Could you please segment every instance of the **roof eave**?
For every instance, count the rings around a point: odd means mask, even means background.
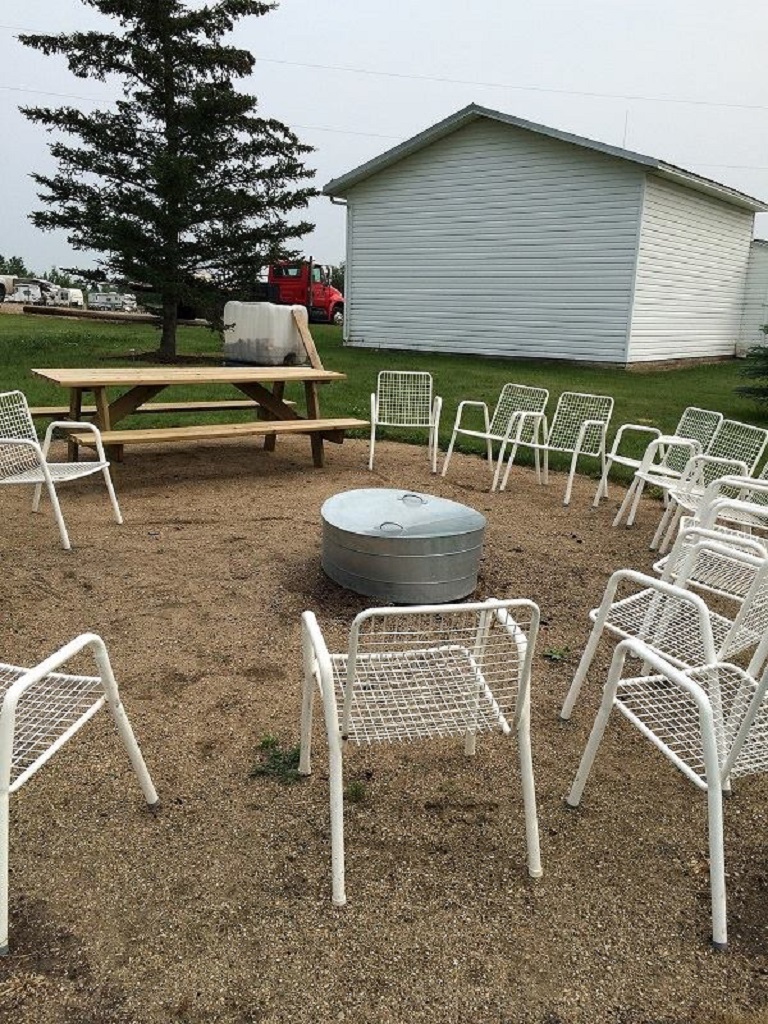
[[[652,171],[655,175],[682,185],[692,189],[754,212],[768,212],[768,203],[762,201],[722,184],[669,164],[661,163]]]

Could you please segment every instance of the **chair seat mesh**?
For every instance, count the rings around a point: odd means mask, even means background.
[[[24,691],[17,704],[11,765],[11,788],[20,775],[30,770],[57,739],[78,722],[96,705],[103,701],[104,691],[101,679],[97,677],[50,673]],[[0,662],[0,701],[4,698],[9,688],[29,670]]]
[[[80,478],[102,470],[109,464],[104,462],[88,462],[84,463],[47,463],[53,483],[57,483]],[[11,473],[3,477],[0,483],[9,484],[45,484],[45,478],[39,464],[19,472]]]
[[[654,734],[661,745],[677,757],[705,784],[706,780],[698,708],[691,695],[662,676],[645,676],[620,681],[615,703],[625,715],[638,721]],[[685,674],[701,686],[709,696],[715,712],[715,724],[721,766],[729,752],[755,692],[756,683],[748,674],[734,665],[722,664],[691,670]],[[768,770],[768,714],[764,705],[757,714],[730,774],[734,777]]]
[[[347,738],[360,744],[381,741],[410,740],[434,737],[463,736],[467,731],[501,729],[507,733],[509,727],[470,650],[460,645],[448,645],[440,647],[409,650],[405,652],[357,656],[356,673]],[[344,690],[347,680],[348,655],[332,655],[332,662],[340,716],[344,700]]]
[[[693,570],[687,577],[687,584],[718,595],[738,600],[746,597],[756,577],[756,568],[720,553],[704,549],[698,554]],[[690,545],[683,545],[676,554],[672,553],[654,564],[655,571],[662,575],[668,568],[670,559],[675,555],[675,563],[671,568],[672,578],[676,577],[682,569],[686,559],[690,552]]]
[[[611,604],[605,627],[623,637],[633,637],[643,640],[678,665],[704,664],[708,659],[703,647],[699,618],[694,607],[688,602],[673,596],[661,595],[655,590],[647,589]],[[710,611],[709,617],[716,650],[720,649],[732,625],[731,619]],[[594,621],[597,616],[597,609],[590,611],[590,618]]]

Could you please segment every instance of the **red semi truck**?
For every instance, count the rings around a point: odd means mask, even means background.
[[[316,264],[311,260],[305,261],[282,262],[269,267],[267,282],[270,301],[282,304],[296,304],[306,306],[310,320],[333,323],[339,325],[343,324],[344,308],[344,295],[331,284],[331,267]]]

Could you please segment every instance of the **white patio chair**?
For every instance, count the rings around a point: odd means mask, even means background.
[[[750,477],[744,471],[745,463],[740,463],[740,470],[729,472],[727,468],[738,464],[722,460],[712,460],[708,455],[692,458],[680,481],[669,489],[670,502],[661,519],[651,543],[652,548],[658,546],[662,552],[667,549],[681,519],[686,513],[698,519],[706,516],[706,509],[714,503],[719,503],[728,498],[737,499],[741,504],[731,507],[732,526],[746,530],[766,530],[766,512],[762,509],[768,509],[768,464],[757,478]],[[725,507],[720,503],[718,517],[721,521],[725,514]]]
[[[628,511],[627,526],[633,525],[643,489],[648,483],[664,491],[665,499],[670,488],[678,484],[690,464],[690,459],[698,455],[705,455],[714,460],[724,460],[746,465],[746,475],[752,474],[768,442],[768,430],[738,421],[722,419],[706,447],[700,450],[697,442],[687,442],[690,450],[684,467],[678,473],[665,457],[670,442],[684,450],[686,443],[681,439],[661,437],[651,442],[646,450],[640,467],[613,521],[614,526],[618,525]]]
[[[720,483],[724,478],[729,479],[735,477],[748,478],[749,470],[746,462],[733,459],[719,458],[708,455],[697,455],[690,459],[680,480],[668,488],[668,502],[649,546],[653,550],[658,549],[664,554],[676,532],[680,519],[685,512],[692,513],[698,508],[702,501],[717,488],[728,494],[728,485]]]
[[[712,943],[718,950],[727,948],[727,925],[723,833],[723,792],[728,791],[731,778],[768,770],[768,711],[765,699],[768,682],[768,670],[762,670],[768,654],[768,635],[762,642],[746,671],[733,664],[717,662],[681,671],[638,640],[626,640],[616,647],[599,709],[566,803],[573,808],[578,806],[612,708],[616,707],[634,726],[696,786],[707,793],[712,927]],[[637,657],[652,672],[623,678],[626,655]]]
[[[0,393],[0,484],[13,485],[31,485],[35,487],[32,505],[32,512],[38,511],[43,484],[50,498],[63,547],[70,551],[71,546],[55,487],[55,483],[63,483],[99,472],[103,474],[115,519],[119,525],[123,522],[111,478],[99,431],[94,424],[69,421],[54,421],[48,425],[42,447],[39,442],[25,396],[19,391]],[[53,432],[58,427],[94,432],[98,458],[95,462],[52,463],[47,460]]]
[[[465,754],[474,755],[476,732],[497,729],[507,735],[517,734],[524,803],[529,875],[536,878],[542,874],[529,732],[531,664],[539,619],[538,606],[526,600],[488,600],[484,602],[402,608],[375,608],[362,612],[353,622],[347,652],[330,654],[314,614],[306,611],[302,618],[304,672],[300,772],[309,775],[313,697],[317,685],[321,693],[329,747],[333,901],[339,907],[346,903],[344,865],[342,754],[345,741],[361,744],[449,737],[463,737]]]
[[[630,570],[618,570],[610,577],[600,606],[589,613],[594,625],[560,713],[562,720],[569,719],[604,632],[623,638],[638,639],[659,652],[665,659],[682,668],[733,658],[757,646],[768,628],[768,558],[704,539],[693,546],[674,584]],[[752,583],[732,618],[708,608],[701,596],[686,588],[688,576],[697,574],[697,563],[704,554],[719,553],[734,563],[741,562],[753,570]],[[620,586],[627,595],[616,598]]]
[[[82,634],[32,669],[0,663],[0,815],[0,955],[8,953],[9,822],[9,797],[19,789],[87,722],[106,704],[109,709],[148,804],[154,806],[158,798],[118,693],[118,689],[103,640],[95,634]],[[98,672],[95,676],[63,674],[57,670],[82,652],[89,652],[94,658]]]
[[[544,413],[532,419],[534,427],[534,436],[532,441],[519,441],[518,446],[531,448],[537,456],[540,450],[544,455],[544,484],[548,483],[548,460],[550,452],[568,453],[572,455],[564,502],[567,506],[570,501],[573,480],[579,456],[583,455],[599,458],[601,462],[601,474],[605,473],[606,443],[607,428],[612,414],[614,401],[612,397],[574,392],[563,392],[559,397],[554,416],[550,427]],[[505,490],[516,449],[510,456],[500,490]],[[536,461],[537,479],[542,481]],[[538,440],[540,427],[542,431],[542,440]]]
[[[433,380],[430,373],[413,371],[387,371],[379,371],[376,392],[371,395],[371,432],[369,462],[369,470],[373,469],[376,432],[378,426],[428,429],[428,451],[432,473],[437,473],[437,455],[439,423],[443,398],[433,395]]]
[[[684,577],[686,586],[738,602],[743,601],[749,593],[758,567],[738,557],[731,557],[730,549],[751,554],[758,559],[768,559],[768,548],[764,542],[748,534],[735,530],[710,529],[693,523],[691,517],[681,521],[681,527],[670,554],[654,563],[653,569],[666,581],[674,583],[680,577]],[[695,545],[706,540],[715,542],[716,548],[701,548],[694,564],[690,566],[690,557]],[[734,506],[746,504],[724,500],[720,504],[729,515],[734,511]]]
[[[547,389],[509,383],[503,387],[491,418],[487,403],[478,401],[462,401],[459,405],[450,441],[442,468],[442,476],[446,475],[457,435],[485,440],[489,466],[493,468],[493,442],[500,444],[498,458],[490,491],[496,491],[508,444],[512,446],[509,457],[514,460],[518,444],[533,441],[536,415],[544,413],[549,395]],[[484,430],[471,429],[463,423],[466,411],[473,408],[483,410]],[[538,450],[536,456],[538,468]]]
[[[665,435],[657,428],[639,424],[625,424],[619,427],[606,460],[605,471],[596,492],[593,504],[596,508],[602,496],[607,496],[607,480],[612,466],[616,464],[636,471],[642,466],[643,457],[637,458],[621,451],[622,444],[634,434],[651,435],[648,443],[658,442],[655,450],[658,454],[656,473],[679,477],[689,457],[705,450],[724,416],[718,412],[688,406],[683,412],[671,435]],[[636,478],[629,487],[642,490],[644,482]]]

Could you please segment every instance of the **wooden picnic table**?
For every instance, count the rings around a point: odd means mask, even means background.
[[[82,421],[83,393],[93,393],[96,411],[94,420],[111,458],[121,459],[124,444],[157,443],[250,435],[265,436],[265,448],[273,451],[277,433],[305,433],[310,435],[314,465],[323,466],[323,440],[342,443],[345,430],[367,426],[367,421],[349,418],[321,419],[319,406],[318,384],[346,379],[345,374],[312,366],[262,367],[244,366],[199,367],[156,366],[115,368],[53,368],[33,369],[32,373],[69,390],[69,420]],[[258,405],[264,419],[253,423],[217,424],[180,427],[115,429],[119,422],[143,407],[168,386],[230,384]],[[303,415],[282,397],[287,383],[300,383],[304,385],[307,414]],[[72,433],[69,440],[70,459],[76,459],[79,445],[91,442],[93,435]],[[120,393],[110,399],[107,389],[120,389]]]

